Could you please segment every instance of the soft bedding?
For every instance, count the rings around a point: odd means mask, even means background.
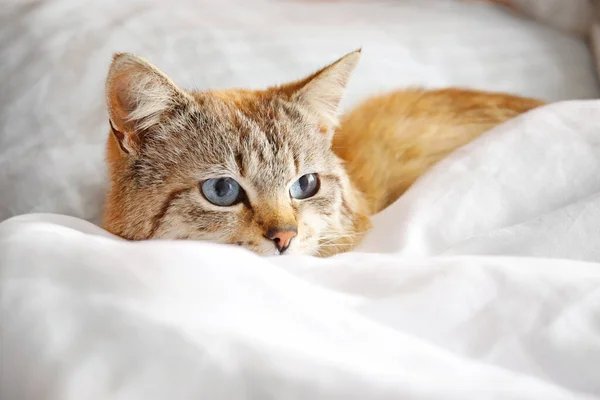
[[[565,102],[540,109],[495,129],[438,165],[395,204],[374,218],[374,228],[357,251],[328,259],[305,257],[261,258],[242,249],[199,242],[125,242],[90,223],[99,221],[105,186],[102,146],[108,131],[102,95],[104,75],[113,51],[131,51],[151,59],[184,87],[257,87],[296,78],[361,45],[364,56],[344,100],[347,108],[369,94],[407,85],[460,86],[513,92],[551,101],[596,98],[599,92],[591,55],[584,40],[514,16],[485,3],[444,0],[423,0],[316,3],[271,1],[7,0],[0,14],[0,220],[30,212],[62,213],[24,215],[0,222],[0,400],[139,399],[416,399],[600,399],[600,101]]]
[[[358,251],[326,259],[287,256],[262,258],[239,248],[199,242],[126,242],[81,219],[51,214],[35,214],[13,218],[0,224],[0,285],[2,313],[0,349],[0,398],[6,400],[95,399],[395,399],[600,399],[600,159],[600,101],[577,101],[556,104],[531,112],[488,133],[443,161],[387,210],[376,216],[374,229]]]
[[[563,30],[572,34],[580,35],[587,38],[590,44],[590,49],[594,56],[598,70],[600,65],[600,0],[571,0],[567,1],[561,0],[492,0],[494,2],[508,6],[511,10],[558,29]]]

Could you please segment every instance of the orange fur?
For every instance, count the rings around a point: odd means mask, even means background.
[[[370,214],[378,212],[393,202],[419,177],[432,166],[457,148],[466,144],[486,131],[507,120],[543,104],[538,100],[506,94],[460,89],[449,89],[428,91],[416,89],[394,92],[369,99],[342,118],[341,125],[334,137],[333,151],[345,161],[345,167],[352,181],[367,199]]]
[[[182,90],[162,72],[145,60],[130,54],[115,54],[106,82],[106,99],[112,131],[107,143],[107,158],[111,183],[106,203],[105,226],[108,231],[128,239],[193,239],[240,245],[261,254],[316,254],[324,256],[349,249],[370,227],[363,198],[352,186],[339,158],[331,150],[332,133],[338,122],[337,109],[347,82],[360,56],[360,51],[355,51],[301,80],[263,90],[224,90],[199,92]],[[204,190],[204,183],[224,179],[233,180],[240,189],[233,202],[220,205],[209,199]],[[315,177],[317,190],[306,197],[294,197],[290,188],[309,175]],[[286,245],[278,246],[285,239]]]
[[[458,89],[398,91],[369,99],[338,121],[337,109],[346,84],[360,56],[359,50],[300,80],[264,90],[226,90],[199,92],[182,90],[162,72],[143,59],[127,54],[116,54],[107,77],[106,98],[112,131],[107,142],[107,160],[111,182],[106,204],[105,228],[123,238],[138,240],[158,238],[206,240],[243,246],[260,254],[280,254],[270,233],[276,230],[294,233],[293,239],[287,239],[286,254],[310,254],[326,256],[349,250],[357,244],[370,227],[369,216],[387,207],[435,163],[496,125],[543,104],[541,101],[505,94]],[[202,183],[217,178],[234,179],[244,191],[239,201],[221,206],[211,203],[203,192]],[[307,174],[317,176],[319,187],[308,197],[293,197],[290,188]]]

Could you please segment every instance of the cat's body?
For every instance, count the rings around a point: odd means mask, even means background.
[[[345,168],[356,188],[364,195],[369,207],[369,214],[374,214],[392,203],[432,166],[450,153],[501,123],[541,105],[542,101],[506,94],[452,88],[437,90],[401,90],[368,99],[343,117],[333,140],[333,151],[345,161]]]
[[[261,91],[233,90],[201,92],[188,92],[179,88],[161,72],[142,59],[127,54],[115,56],[107,81],[107,99],[112,131],[108,141],[107,156],[111,181],[105,216],[105,228],[127,239],[196,239],[241,245],[260,254],[309,254],[325,256],[351,249],[370,227],[369,216],[390,204],[435,162],[497,124],[543,103],[515,96],[454,89],[438,91],[406,90],[370,99],[345,116],[337,129],[337,108],[347,81],[359,58],[359,52],[354,52],[303,80]]]

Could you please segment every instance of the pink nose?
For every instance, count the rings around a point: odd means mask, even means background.
[[[297,228],[295,227],[275,228],[269,229],[265,237],[273,241],[280,253],[283,254],[288,248],[290,244],[292,239],[297,235]]]

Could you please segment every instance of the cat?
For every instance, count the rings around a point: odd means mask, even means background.
[[[299,254],[328,256],[352,249],[370,228],[370,216],[392,203],[426,170],[449,153],[502,122],[543,104],[538,100],[503,94],[456,89],[436,90],[403,90],[369,99],[339,120],[338,108],[348,81],[360,57],[360,50],[348,54],[304,79],[258,91],[230,89],[198,92],[182,90],[163,73],[144,59],[127,53],[115,54],[106,81],[106,98],[111,133],[107,142],[107,159],[110,181],[103,224],[107,230],[128,240],[161,239],[191,239],[238,245],[262,255]]]
[[[424,172],[456,149],[465,145],[482,134],[501,123],[544,104],[539,100],[506,94],[463,89],[450,88],[437,90],[416,89],[397,91],[368,99],[342,118],[341,123],[333,139],[333,150],[345,163],[345,169],[354,185],[367,201],[369,214],[377,213],[398,199]]]

